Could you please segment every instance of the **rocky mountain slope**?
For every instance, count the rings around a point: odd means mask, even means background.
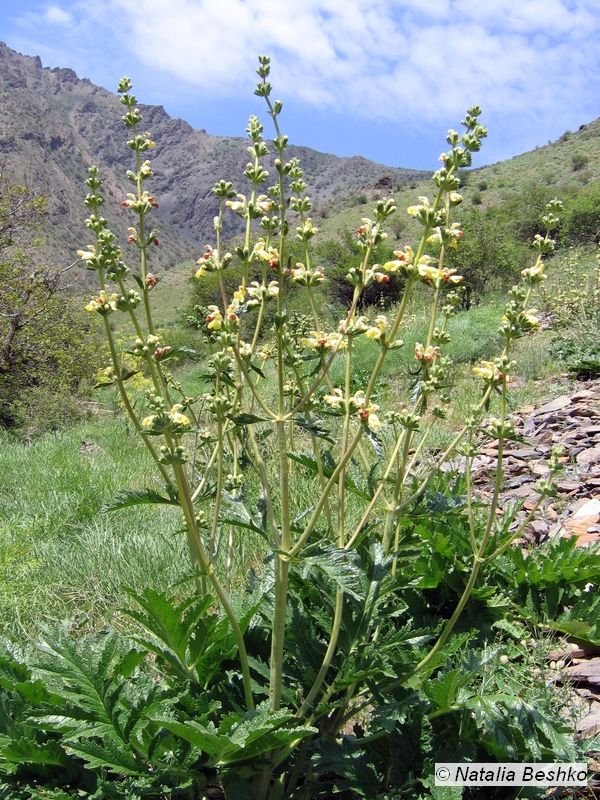
[[[121,121],[122,109],[115,95],[79,77],[70,69],[44,68],[39,57],[22,56],[0,42],[0,100],[4,112],[0,118],[0,156],[13,176],[38,188],[49,197],[49,223],[45,231],[47,257],[65,263],[73,259],[73,254],[89,237],[83,226],[86,167],[96,162],[103,172],[108,199],[105,214],[122,235],[128,222],[118,203],[129,188],[123,174],[130,165],[130,151],[125,147],[126,133]],[[216,207],[210,189],[217,179],[229,179],[244,192],[242,172],[248,158],[244,138],[219,137],[194,129],[183,120],[171,118],[161,106],[141,106],[145,128],[151,131],[158,145],[151,155],[156,176],[152,187],[161,202],[158,212],[161,235],[161,257],[165,267],[193,255],[198,246],[212,239],[212,221]],[[289,154],[301,157],[313,199],[319,204],[379,186],[387,193],[423,177],[423,173],[384,166],[360,157],[340,158],[303,147],[292,147]],[[228,233],[235,233],[236,218],[231,219]]]

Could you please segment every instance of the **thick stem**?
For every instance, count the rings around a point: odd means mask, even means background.
[[[324,682],[332,661],[336,649],[341,627],[344,599],[344,595],[342,591],[338,589],[336,595],[334,618],[328,646],[318,673],[309,692],[297,713],[298,716],[304,716],[312,706]]]
[[[233,635],[237,645],[241,664],[246,706],[249,710],[254,708],[248,658],[243,635],[236,616],[225,591],[216,574],[215,568],[208,555],[201,540],[196,523],[194,509],[185,474],[181,464],[175,464],[174,469],[187,530],[199,563],[206,574],[220,602],[232,628]]]

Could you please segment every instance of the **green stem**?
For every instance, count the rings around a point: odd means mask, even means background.
[[[320,496],[316,506],[299,539],[289,553],[289,558],[295,558],[311,535],[319,519],[330,492],[337,483],[340,473],[344,468],[350,459],[360,440],[364,431],[364,426],[360,425],[346,452],[333,471],[327,483]]]
[[[254,708],[248,657],[242,632],[235,613],[231,605],[226,593],[219,580],[214,567],[202,543],[196,523],[194,509],[185,474],[181,464],[175,464],[174,469],[180,498],[188,532],[198,561],[214,589],[226,615],[230,623],[239,654],[241,667],[246,705],[249,711]]]
[[[278,552],[276,558],[275,604],[272,631],[270,666],[270,688],[271,708],[275,711],[279,709],[281,702],[283,663],[287,601],[289,563],[287,557]],[[285,424],[282,420],[276,422],[279,458],[280,480],[281,530],[281,548],[285,554],[291,549],[291,543],[289,497],[289,463],[287,454]]]
[[[336,649],[341,628],[344,598],[344,592],[338,589],[336,592],[336,598],[333,623],[328,646],[322,664],[310,690],[306,698],[297,712],[297,716],[304,716],[312,706],[320,690],[328,672]]]

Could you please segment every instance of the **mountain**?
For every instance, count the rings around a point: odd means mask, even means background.
[[[119,204],[130,187],[124,173],[131,165],[131,152],[125,145],[127,134],[121,120],[123,109],[116,95],[78,76],[72,69],[43,67],[40,58],[21,55],[0,42],[0,101],[4,112],[0,120],[0,160],[5,162],[10,174],[48,196],[49,212],[44,256],[63,264],[73,260],[75,251],[90,239],[83,223],[86,169],[92,162],[99,165],[104,179],[107,202],[103,211],[116,231],[123,236],[130,221]],[[171,118],[161,106],[139,105],[144,117],[143,127],[151,132],[158,146],[152,153],[153,173],[152,190],[159,198],[157,226],[160,230],[160,258],[164,267],[193,256],[204,243],[212,240],[215,202],[210,189],[220,178],[231,180],[240,192],[247,190],[242,173],[248,159],[246,139],[216,136],[192,128],[185,120]],[[289,155],[301,158],[311,198],[319,205],[348,198],[380,188],[386,194],[423,178],[426,173],[381,165],[361,157],[341,158],[304,147],[289,147]],[[226,234],[236,233],[237,218],[230,215]]]
[[[579,196],[590,194],[600,195],[600,117],[579,127],[577,131],[565,131],[557,140],[500,162],[481,167],[476,164],[485,157],[485,140],[481,152],[474,155],[474,168],[461,172],[461,191],[466,201],[455,212],[456,218],[460,220],[465,211],[473,206],[482,210],[512,202],[524,197],[537,204],[548,194],[556,196],[567,203]],[[409,219],[404,212],[408,205],[412,205],[418,195],[432,196],[435,188],[428,173],[425,178],[404,186],[393,194],[400,213],[393,218],[395,224],[400,219],[399,235],[395,238],[409,241],[419,234],[419,224],[413,219]],[[333,210],[320,224],[321,236],[326,239],[335,236],[338,231],[352,229],[356,220],[365,215],[370,207],[357,202],[353,201]],[[545,197],[539,208],[540,216],[544,204],[549,197]],[[485,123],[485,113],[481,121]]]

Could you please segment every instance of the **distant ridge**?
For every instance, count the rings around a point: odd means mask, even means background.
[[[102,170],[107,198],[104,212],[115,229],[123,235],[129,222],[119,203],[130,188],[124,174],[131,164],[130,153],[124,144],[127,137],[121,121],[122,108],[116,95],[78,76],[69,68],[44,68],[38,56],[23,56],[0,42],[0,96],[3,112],[0,121],[0,160],[6,163],[11,174],[37,188],[49,197],[49,223],[44,231],[47,244],[43,256],[62,264],[73,260],[76,249],[86,243],[90,237],[83,224],[86,168],[96,162]],[[156,222],[161,234],[160,259],[165,267],[194,255],[202,244],[212,239],[215,202],[210,190],[217,179],[231,179],[238,190],[246,191],[242,171],[248,159],[245,139],[211,135],[167,114],[163,107],[141,105],[145,129],[151,131],[158,147],[151,153],[155,175],[151,186],[160,201]],[[288,152],[301,158],[311,197],[318,203],[350,197],[366,189],[383,186],[386,194],[423,178],[427,173],[384,166],[361,157],[341,158],[298,146]],[[236,219],[228,219],[226,233],[235,233]]]

